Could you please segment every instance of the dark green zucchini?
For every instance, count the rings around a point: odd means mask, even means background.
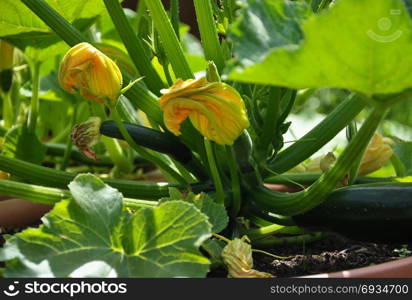
[[[125,126],[130,135],[138,145],[154,150],[161,153],[167,154],[183,164],[186,163],[192,159],[192,154],[190,150],[174,136],[169,133],[162,132],[146,127],[128,123],[124,123]],[[103,135],[119,139],[124,139],[119,129],[114,121],[104,121],[101,126],[100,131]]]
[[[297,225],[307,229],[315,230],[324,229],[336,232],[350,238],[366,241],[390,243],[407,243],[412,241],[412,183],[392,183],[383,183],[363,185],[356,185],[336,190],[329,195],[325,202],[303,214],[294,216],[293,218]]]
[[[128,123],[124,123],[126,129],[136,144],[153,150],[162,153],[166,154],[182,164],[197,177],[201,180],[207,180],[209,177],[203,168],[194,157],[191,150],[177,138],[169,132],[162,132],[142,126]],[[100,127],[100,131],[102,135],[125,140],[114,121],[104,121]]]

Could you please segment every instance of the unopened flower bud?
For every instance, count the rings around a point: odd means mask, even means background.
[[[237,278],[266,278],[273,277],[273,275],[253,269],[252,249],[250,244],[246,242],[249,239],[245,236],[240,239],[236,238],[228,243],[223,250],[221,255],[224,263],[227,267],[228,271],[228,277]]]
[[[0,71],[4,70],[8,70],[14,67],[14,46],[2,40],[0,40]]]
[[[59,81],[61,86],[70,93],[75,93],[77,89],[83,97],[89,100],[104,103],[107,98],[111,105],[115,105],[119,97],[122,84],[122,76],[117,64],[100,51],[88,43],[80,43],[70,49],[64,57],[61,63],[59,73]]]
[[[209,82],[204,78],[199,79],[179,80],[169,89],[161,89],[160,106],[164,112],[164,121],[166,126],[174,135],[181,135],[180,129],[181,123],[188,118],[199,132],[208,139],[222,145],[231,145],[242,132],[249,124],[245,107],[242,98],[236,90],[227,84],[219,82]]]
[[[393,151],[390,145],[394,143],[390,138],[384,137],[380,133],[375,133],[367,148],[363,158],[360,165],[358,173],[360,176],[368,174],[373,172],[379,169],[387,162],[388,162],[393,154]]]
[[[92,147],[98,142],[101,134],[100,133],[101,119],[98,117],[90,117],[86,122],[75,125],[72,130],[71,136],[72,142],[73,140],[73,145],[77,146],[82,153],[89,158],[93,160],[98,160]]]

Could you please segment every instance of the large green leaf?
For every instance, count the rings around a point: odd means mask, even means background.
[[[212,224],[212,232],[217,233],[225,229],[228,224],[228,217],[226,209],[224,205],[216,203],[209,195],[205,193],[195,194],[191,192],[185,195],[181,193],[178,189],[174,188],[169,188],[170,197],[160,199],[160,203],[164,203],[168,201],[182,200],[189,203],[193,204],[204,214],[208,217],[208,221]]]
[[[43,61],[63,53],[69,48],[48,26],[26,7],[21,1],[11,0],[0,0],[0,37],[6,39],[21,49],[24,49],[27,55],[31,58]],[[82,31],[89,27],[96,19],[96,18],[106,10],[102,0],[90,0],[86,1],[80,0],[45,0],[50,5],[61,15],[78,29]]]
[[[0,35],[2,36],[17,35],[29,32],[31,33],[35,32],[36,34],[32,34],[30,38],[35,38],[43,34],[53,32],[50,28],[25,6],[21,1],[11,0],[0,0]],[[96,17],[104,11],[104,5],[102,0],[90,0],[86,1],[82,0],[46,0],[47,3],[68,21],[72,23],[73,22],[80,19],[88,19]]]
[[[256,49],[251,47],[249,52],[245,51],[237,51],[240,61],[251,58],[247,66],[241,65],[235,68],[230,74],[230,79],[234,80],[264,84],[285,86],[293,88],[315,88],[328,86],[349,89],[369,95],[378,94],[396,93],[412,86],[412,58],[409,54],[412,50],[412,23],[409,15],[402,0],[342,0],[335,3],[330,9],[309,18],[303,23],[302,28],[304,39],[299,45],[293,44],[287,44],[280,47],[275,43],[270,52],[262,58],[255,59],[253,53]],[[285,2],[284,15],[297,16],[301,15],[301,10],[297,8],[293,11],[287,10],[290,6],[290,1],[282,0],[255,0],[260,3],[267,3]],[[254,18],[244,18],[240,26],[250,28],[261,26],[262,22]],[[282,14],[272,13],[265,13],[270,17],[273,24],[282,23]],[[254,5],[249,8],[255,11],[255,15],[262,14],[261,10],[271,9],[268,5]],[[232,36],[236,44],[247,43],[248,35]],[[281,31],[264,37],[268,43],[285,33]],[[291,32],[286,38],[296,42],[296,38],[290,38]],[[247,1],[253,4],[254,0]]]
[[[197,249],[211,235],[211,226],[206,216],[191,204],[180,201],[171,201],[154,208],[143,208],[133,215],[122,209],[122,195],[116,190],[106,185],[94,175],[79,175],[69,186],[74,200],[65,200],[58,203],[52,211],[43,218],[44,225],[37,229],[28,229],[12,237],[7,241],[4,249],[0,250],[0,259],[7,260],[5,276],[10,277],[160,277],[204,277],[208,270],[209,262]]]
[[[247,7],[243,10],[240,18],[230,29],[229,37],[234,43],[233,51],[238,63],[242,66],[248,66],[263,60],[273,49],[289,45],[297,45],[303,38],[303,34],[300,27],[301,23],[313,13],[307,4],[303,2],[282,1],[276,0],[249,0]]]

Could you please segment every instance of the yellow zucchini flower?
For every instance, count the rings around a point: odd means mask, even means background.
[[[61,86],[70,93],[75,93],[77,89],[83,97],[89,100],[104,103],[105,99],[109,99],[112,105],[116,103],[118,99],[122,85],[122,76],[117,64],[100,51],[88,43],[80,43],[71,48],[64,57],[61,63],[59,73],[59,81]]]
[[[162,95],[159,100],[161,109],[164,111],[164,122],[168,129],[175,135],[181,135],[180,131],[181,123],[188,118],[199,132],[208,139],[222,145],[231,145],[241,133],[249,124],[244,103],[239,93],[232,87],[224,83],[218,82],[209,82],[204,78],[201,79],[177,80],[175,84],[168,89],[161,90]]]
[[[233,278],[269,278],[274,276],[268,273],[258,271],[253,269],[253,265],[252,250],[251,245],[247,243],[248,239],[245,235],[242,239],[237,238],[231,241],[227,244],[223,250],[221,255],[222,259],[228,270],[228,277]]]
[[[379,169],[387,162],[388,162],[393,154],[393,151],[390,145],[394,144],[394,141],[392,139],[385,137],[378,133],[375,133],[367,148],[363,158],[360,165],[358,173],[360,176],[368,174],[373,172]]]

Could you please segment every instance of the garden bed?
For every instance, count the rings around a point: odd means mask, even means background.
[[[275,259],[265,254],[257,253],[253,254],[255,269],[272,274],[276,277],[292,277],[335,272],[370,266],[407,257],[412,255],[411,250],[412,244],[405,245],[385,244],[380,244],[351,240],[336,234],[330,234],[322,240],[313,242],[307,245],[297,245],[281,246],[275,249],[266,249],[266,251],[275,255],[287,257],[287,259]],[[224,269],[216,269],[209,274],[209,277],[226,277],[228,272]]]

